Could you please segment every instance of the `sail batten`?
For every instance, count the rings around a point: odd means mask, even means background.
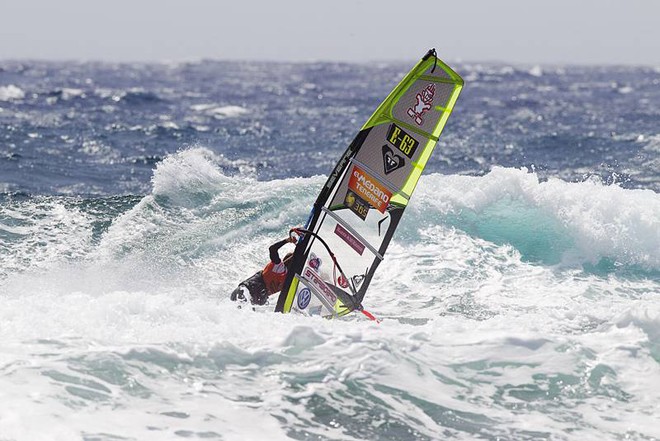
[[[433,49],[403,78],[367,121],[331,172],[315,203],[304,234],[296,247],[292,265],[277,303],[276,311],[285,312],[295,311],[306,315],[343,316],[360,307],[376,270],[383,258],[404,211],[461,91],[463,84],[461,77],[435,56]]]

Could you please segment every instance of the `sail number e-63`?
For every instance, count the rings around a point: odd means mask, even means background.
[[[387,136],[387,141],[396,147],[404,154],[411,160],[419,144],[419,142],[395,124],[391,124]]]

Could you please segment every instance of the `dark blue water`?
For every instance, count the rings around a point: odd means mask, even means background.
[[[148,192],[153,166],[165,156],[188,146],[202,145],[226,157],[225,172],[251,171],[260,180],[326,174],[368,116],[408,69],[408,64],[363,65],[328,63],[309,64],[214,62],[167,64],[115,64],[0,61],[0,189],[31,194],[142,194]],[[642,67],[574,67],[525,69],[500,65],[455,65],[467,84],[437,151],[428,165],[428,172],[481,175],[496,165],[511,167],[534,167],[542,177],[555,176],[575,182],[594,175],[627,188],[660,189],[659,165],[660,71]]]

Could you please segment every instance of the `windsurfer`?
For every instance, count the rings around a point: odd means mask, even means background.
[[[287,253],[282,260],[279,256],[279,249],[287,243],[296,243],[295,237],[289,237],[274,244],[269,247],[270,261],[262,270],[240,283],[236,289],[231,293],[230,298],[233,301],[250,301],[251,304],[262,305],[266,304],[269,296],[277,293],[282,289],[287,273],[288,268],[292,260],[293,253]]]

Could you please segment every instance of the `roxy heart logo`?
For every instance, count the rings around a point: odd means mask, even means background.
[[[388,145],[383,145],[382,148],[383,159],[384,167],[384,171],[386,175],[404,166],[405,165],[405,161],[403,157],[399,155],[394,153],[392,149]]]
[[[361,284],[365,278],[365,276],[364,274],[360,274],[358,275],[354,275],[352,278],[353,284],[354,282],[354,287],[357,289]]]

